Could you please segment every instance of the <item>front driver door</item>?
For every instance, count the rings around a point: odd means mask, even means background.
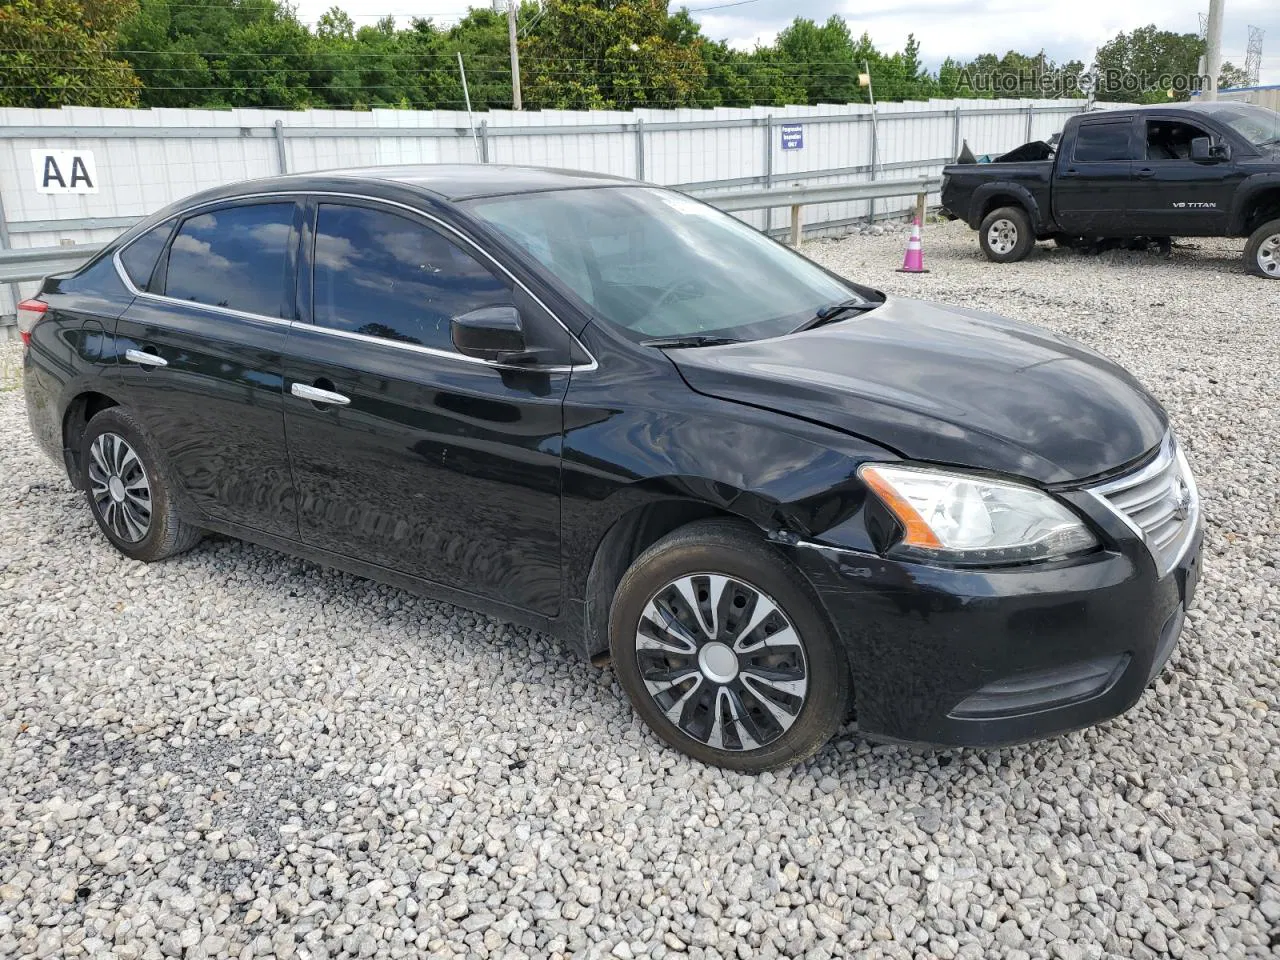
[[[312,205],[305,237],[299,299],[303,321],[290,330],[285,359],[285,421],[304,543],[548,616],[558,612],[560,592],[560,518],[562,402],[569,380],[568,366],[517,371],[463,356],[451,346],[450,318],[485,306],[516,305],[527,327],[551,322],[484,254],[437,222],[396,206],[320,198]],[[337,396],[336,402],[313,401],[317,389]]]
[[[1130,206],[1136,232],[1158,236],[1217,236],[1226,233],[1232,198],[1244,175],[1239,165],[1229,161],[1213,160],[1191,160],[1191,141],[1202,136],[1218,142],[1227,142],[1210,129],[1175,118],[1147,118],[1144,136],[1145,158],[1135,164]]]

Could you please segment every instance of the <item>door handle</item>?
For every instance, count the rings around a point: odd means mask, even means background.
[[[350,404],[350,398],[341,394],[301,383],[296,382],[291,385],[291,393],[295,396],[315,403],[339,405],[344,406]]]
[[[1150,168],[1142,168],[1135,172],[1135,177],[1139,179],[1153,179],[1156,175],[1156,171]]]
[[[127,349],[125,353],[126,360],[133,362],[145,367],[154,367],[158,368],[167,366],[169,362],[157,355],[136,349]]]

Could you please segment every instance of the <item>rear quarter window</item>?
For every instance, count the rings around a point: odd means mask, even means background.
[[[120,254],[121,263],[134,286],[140,290],[146,290],[154,271],[156,264],[172,230],[172,221],[167,221],[151,228],[129,244]]]

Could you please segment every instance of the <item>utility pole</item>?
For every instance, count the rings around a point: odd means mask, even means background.
[[[1207,86],[1203,93],[1203,100],[1216,101],[1218,97],[1218,85],[1222,62],[1221,49],[1222,40],[1224,0],[1210,0],[1206,37],[1207,44],[1206,61]]]
[[[518,0],[507,0],[508,26],[512,83],[512,101],[513,109],[517,111],[522,110],[522,105],[517,34],[517,20]]]

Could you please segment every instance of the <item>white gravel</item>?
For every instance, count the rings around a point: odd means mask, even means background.
[[[1209,525],[1202,590],[1172,667],[1126,718],[1050,742],[999,751],[924,752],[867,745],[849,730],[804,768],[752,778],[697,765],[660,746],[639,724],[609,673],[576,662],[548,638],[237,542],[216,538],[173,562],[147,567],[119,557],[95,531],[87,507],[29,440],[20,390],[0,397],[0,957],[608,956],[787,957],[1230,958],[1275,956],[1280,942],[1280,653],[1280,468],[1280,286],[1242,273],[1239,242],[1201,241],[1171,257],[1117,252],[1094,258],[1043,249],[1024,264],[998,267],[981,260],[973,234],[958,224],[926,228],[926,276],[900,276],[901,233],[807,245],[823,261],[885,290],[983,307],[1040,322],[1085,341],[1129,366],[1168,406],[1202,483]]]

